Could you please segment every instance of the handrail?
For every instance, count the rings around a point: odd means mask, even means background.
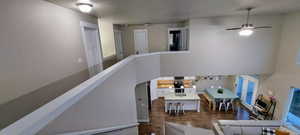
[[[39,131],[49,123],[56,118],[66,110],[78,101],[83,97],[92,91],[97,85],[105,80],[112,74],[117,71],[131,61],[135,59],[136,56],[130,56],[109,68],[103,71],[91,78],[79,85],[72,89],[55,99],[41,107],[17,121],[0,131],[0,135],[24,135],[22,134],[31,135],[35,134]]]
[[[116,131],[130,128],[135,127],[139,125],[139,123],[131,123],[133,124],[122,125],[110,127],[106,128],[98,129],[89,130],[77,132],[73,132],[69,133],[57,134],[60,135],[89,135],[94,134],[105,133],[112,132]]]
[[[65,111],[89,93],[100,84],[113,74],[126,65],[137,58],[141,57],[157,55],[165,54],[186,53],[190,53],[187,51],[182,51],[178,52],[164,52],[154,53],[135,55],[130,56],[121,61],[84,82],[72,89],[60,96],[50,102],[46,104],[29,114],[5,128],[0,131],[0,135],[24,135],[22,134],[31,135],[35,134],[38,132],[53,120],[59,116]]]

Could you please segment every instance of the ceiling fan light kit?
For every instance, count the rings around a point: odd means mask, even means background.
[[[254,32],[252,29],[244,28],[240,30],[239,33],[240,36],[251,36]]]
[[[247,18],[246,23],[241,25],[241,27],[231,28],[225,30],[239,30],[239,35],[242,36],[251,36],[254,32],[255,29],[269,28],[273,28],[270,26],[266,26],[254,27],[254,25],[253,24],[249,24],[250,15],[250,11],[254,8],[247,8]]]

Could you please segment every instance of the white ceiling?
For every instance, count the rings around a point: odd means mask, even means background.
[[[251,6],[256,8],[253,13],[258,14],[280,13],[284,13],[297,10],[300,10],[300,0],[92,0],[94,4],[93,10],[91,14],[102,18],[108,19],[112,21],[116,24],[125,24],[148,23],[159,23],[180,21],[192,18],[218,16],[232,15],[245,13],[246,12],[239,9]],[[77,10],[75,4],[77,0],[47,0],[49,1],[62,6],[76,10]]]

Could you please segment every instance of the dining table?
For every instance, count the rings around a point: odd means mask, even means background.
[[[234,94],[232,90],[225,88],[207,88],[206,90],[205,88],[205,92],[213,99],[213,110],[216,110],[216,102],[222,100],[234,100],[238,98],[239,97],[235,94]],[[220,92],[221,91],[223,92]]]

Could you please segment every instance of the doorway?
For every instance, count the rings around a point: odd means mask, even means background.
[[[256,93],[258,89],[259,82],[258,78],[252,76],[246,75],[239,75],[241,76],[236,76],[236,95],[241,99],[242,103],[243,103],[248,106],[253,105],[255,101],[256,97]]]
[[[148,47],[148,33],[147,29],[138,29],[134,30],[134,39],[135,53],[138,54],[148,53],[149,52]]]
[[[82,36],[85,52],[88,66],[88,69],[90,77],[91,77],[97,74],[103,70],[101,47],[100,38],[97,24],[93,24],[85,22],[80,22],[80,24]]]
[[[168,31],[168,47],[169,51],[184,51],[188,50],[188,29],[186,28],[169,28]]]
[[[149,87],[149,82],[145,82],[143,83],[137,84],[135,90],[136,105],[137,113],[137,118],[138,122],[149,122],[149,113],[151,106],[151,97],[149,97],[150,90]],[[150,104],[149,102],[150,100]]]
[[[116,55],[118,60],[122,60],[124,56],[123,51],[122,36],[122,31],[118,30],[114,30],[114,35],[116,50]]]

